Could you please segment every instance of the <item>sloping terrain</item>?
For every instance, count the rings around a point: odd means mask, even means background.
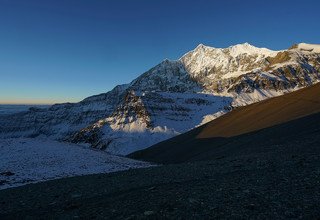
[[[320,216],[319,202],[320,198],[320,118],[319,95],[320,85],[318,84],[295,92],[237,109],[203,126],[147,149],[133,154],[133,157],[161,163],[165,165],[112,173],[73,177],[43,182],[0,191],[0,219],[18,219],[25,218],[40,219],[75,218],[90,219],[94,218],[123,219],[207,219],[216,218],[289,219],[314,219]],[[216,131],[222,124],[225,132]],[[239,129],[230,130],[236,124]]]
[[[93,174],[100,173],[107,173],[134,168],[140,168],[150,166],[150,164],[145,163],[118,156],[108,154],[105,152],[68,143],[63,143],[45,139],[17,138],[15,139],[8,139],[0,140],[0,190],[11,187],[15,187],[27,184],[32,183],[72,176]]]
[[[259,131],[249,135],[246,139],[237,139],[222,146],[214,152],[209,150],[210,155],[206,157],[201,153],[198,159],[207,159],[202,161],[160,166],[114,173],[76,177],[56,180],[0,191],[0,219],[69,219],[73,218],[90,219],[213,219],[317,219],[320,215],[319,203],[320,199],[320,132],[319,128],[320,120],[320,113],[312,115]],[[237,141],[242,141],[242,145],[237,145]]]
[[[296,128],[288,127],[284,124],[279,127],[261,130],[262,129],[286,122],[309,115],[320,112],[320,83],[316,85],[294,92],[247,106],[239,108],[191,131],[168,140],[155,145],[145,150],[136,152],[130,155],[133,158],[161,163],[176,163],[189,161],[211,159],[218,156],[223,156],[235,153],[244,152],[250,153],[249,148],[254,151],[254,146],[266,145],[272,145],[283,140],[289,140],[296,135],[300,135],[307,130],[309,126],[313,125],[315,121],[310,121],[305,124],[300,124]]]
[[[56,140],[85,144],[115,154],[126,155],[134,151],[146,148],[154,144],[190,130],[222,115],[232,108],[246,105],[297,90],[319,82],[320,60],[319,45],[307,44],[299,44],[282,51],[274,51],[264,48],[259,48],[246,43],[223,48],[217,48],[201,45],[190,51],[177,60],[165,60],[139,76],[130,83],[117,86],[109,92],[89,97],[78,103],[67,103],[54,105],[46,109],[31,108],[27,111],[12,115],[0,116],[0,138],[17,137],[44,137]]]

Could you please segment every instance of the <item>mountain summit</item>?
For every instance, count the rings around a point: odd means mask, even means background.
[[[179,59],[184,65],[192,76],[197,77],[198,75],[207,77],[211,79],[216,79],[236,77],[260,67],[267,64],[264,63],[266,57],[276,55],[279,51],[274,51],[264,48],[258,48],[253,46],[248,43],[239,44],[225,48],[217,48],[205,46],[201,44],[193,50],[189,52]]]
[[[201,44],[175,61],[165,60],[144,73],[128,84],[117,86],[109,92],[87,98],[78,103],[54,105],[47,109],[30,109],[29,111],[0,118],[0,137],[19,137],[23,136],[32,137],[43,136],[55,139],[69,141],[86,144],[116,154],[127,154],[150,146],[156,143],[201,125],[220,116],[236,107],[245,105],[300,89],[319,82],[320,64],[319,45],[301,43],[293,46],[289,49],[280,51],[274,51],[264,48],[259,48],[246,43],[223,48],[217,48],[205,46]]]

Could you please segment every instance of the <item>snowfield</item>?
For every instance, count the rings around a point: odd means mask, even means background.
[[[101,173],[107,173],[130,169],[133,168],[141,168],[151,166],[151,164],[134,160],[127,158],[111,155],[103,151],[83,147],[75,144],[63,143],[51,140],[39,139],[18,138],[16,139],[0,139],[0,189],[2,189],[24,185],[30,183],[34,183],[54,179],[82,175]]]

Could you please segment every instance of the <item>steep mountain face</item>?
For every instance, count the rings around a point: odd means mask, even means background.
[[[32,136],[45,135],[52,138],[80,143],[86,143],[93,147],[99,148],[115,154],[126,154],[139,150],[203,124],[229,111],[234,107],[245,105],[296,90],[319,82],[320,64],[319,45],[303,44],[294,45],[290,49],[281,51],[274,51],[264,48],[258,48],[246,43],[224,48],[216,48],[200,45],[196,48],[175,61],[165,60],[140,76],[129,84],[115,87],[111,92],[90,97],[78,103],[55,105],[45,110],[32,110],[0,119],[1,137],[22,136]]]
[[[315,47],[314,45],[304,44],[299,44],[298,47],[283,51],[272,51],[265,48],[257,48],[247,43],[223,49],[207,47],[200,45],[195,50],[190,52],[183,56],[180,60],[184,65],[188,73],[199,83],[206,92],[217,93],[221,93],[225,92],[229,93],[236,92],[237,94],[246,93],[252,93],[255,89],[264,90],[272,90],[276,91],[306,86],[311,84],[318,79],[319,67],[319,52],[316,53],[311,50],[306,50],[303,48]]]
[[[268,62],[264,59],[269,56],[274,56],[278,53],[276,51],[272,51],[265,48],[257,48],[247,43],[243,43],[245,44],[237,45],[227,48],[219,48],[207,47],[201,44],[194,50],[184,55],[180,60],[183,64],[188,72],[191,76],[207,86],[214,81],[218,81],[224,79],[235,77],[242,75],[255,69],[261,68],[267,66]]]
[[[133,151],[150,146],[154,143],[156,143],[188,130],[192,127],[195,127],[214,118],[223,112],[227,111],[232,101],[231,97],[220,97],[207,94],[186,93],[150,92],[146,92],[129,90],[126,95],[123,102],[118,106],[110,116],[100,120],[88,127],[83,129],[71,139],[74,142],[88,142],[93,146],[117,154],[127,154]]]
[[[247,156],[255,152],[262,153],[261,148],[265,151],[278,150],[282,143],[288,143],[281,146],[288,151],[294,145],[301,147],[302,136],[312,134],[313,138],[320,137],[319,125],[320,121],[320,84],[318,84],[274,98],[266,100],[236,109],[231,112],[203,125],[176,137],[170,139],[154,145],[146,149],[135,152],[129,156],[135,159],[163,164],[170,163],[180,163],[224,157],[234,153],[237,155],[242,154]],[[300,139],[297,143],[295,138]],[[311,117],[315,121],[310,121]]]

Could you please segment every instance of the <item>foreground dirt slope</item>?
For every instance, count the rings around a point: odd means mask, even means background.
[[[87,219],[251,219],[317,219],[320,215],[319,203],[320,199],[320,128],[320,113],[266,129],[255,133],[254,144],[246,143],[244,148],[233,148],[229,144],[224,151],[218,151],[211,155],[211,160],[154,167],[108,174],[93,175],[56,180],[0,191],[0,219],[70,219],[74,218]],[[274,139],[266,144],[255,139],[289,130],[290,138]],[[297,133],[298,128],[302,128],[301,132]]]
[[[254,145],[249,150],[255,150],[255,146],[263,144],[264,145],[273,144],[273,140],[277,141],[281,139],[292,138],[293,135],[299,135],[300,132],[304,132],[305,126],[315,122],[310,121],[305,124],[299,124],[293,132],[289,130],[293,128],[287,125],[278,131],[272,129],[264,133],[258,132],[259,130],[267,128],[309,115],[320,112],[320,83],[316,85],[288,94],[236,109],[229,113],[200,127],[166,141],[157,144],[144,150],[133,153],[130,157],[142,160],[151,161],[159,163],[176,163],[189,161],[209,159],[222,153],[225,154],[244,151],[250,145]]]

